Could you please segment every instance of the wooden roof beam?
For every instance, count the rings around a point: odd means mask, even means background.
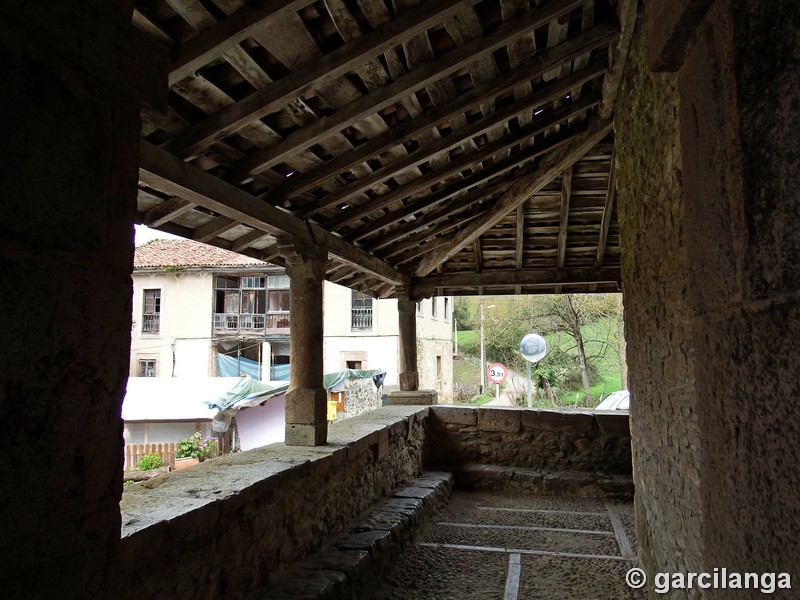
[[[371,199],[356,207],[342,211],[337,217],[325,222],[326,227],[332,229],[358,220],[371,213],[391,205],[396,201],[408,197],[445,179],[451,175],[457,173],[528,140],[538,134],[553,126],[598,104],[601,99],[596,95],[591,95],[569,104],[521,129],[514,131],[492,143],[487,144],[478,150],[461,156],[451,161],[443,168],[429,173],[381,196]],[[475,174],[480,178],[482,171]]]
[[[547,156],[538,164],[529,168],[525,172],[518,175],[515,182],[510,186],[499,200],[477,221],[450,235],[450,239],[448,245],[430,254],[422,260],[415,272],[416,277],[426,276],[440,264],[446,261],[472,242],[549,183],[567,168],[571,166],[612,131],[612,122],[607,119],[595,121],[585,132],[576,135],[568,142]]]
[[[449,273],[430,275],[425,277],[412,279],[412,288],[495,286],[499,285],[508,286],[520,285],[525,286],[543,286],[610,283],[618,284],[622,281],[619,268],[606,268],[602,269],[586,268],[570,268],[566,269],[490,270],[480,273]]]
[[[256,229],[238,238],[232,242],[231,250],[235,252],[240,252],[272,234]]]
[[[289,198],[319,186],[319,182],[334,176],[411,139],[415,136],[464,111],[514,87],[522,81],[536,78],[554,66],[568,62],[593,49],[609,45],[618,34],[617,23],[606,23],[574,37],[555,47],[533,56],[529,62],[488,83],[470,90],[450,103],[425,111],[417,118],[400,124],[384,134],[368,141],[349,152],[340,155],[311,171],[298,174],[279,188],[269,193],[267,197],[272,204],[277,204],[281,198]]]
[[[217,237],[222,234],[234,228],[239,224],[236,220],[223,216],[219,216],[204,224],[196,228],[193,233],[192,239],[196,241],[206,242]]]
[[[554,19],[567,13],[580,4],[583,0],[555,0],[549,4],[531,11],[521,18],[500,27],[488,35],[475,39],[452,50],[439,59],[412,70],[385,87],[379,88],[341,108],[333,114],[293,133],[275,146],[256,152],[232,167],[230,179],[236,182],[246,181],[250,174],[257,174],[282,161],[284,156],[299,152],[340,130],[348,124],[393,104],[413,91],[420,89],[474,62],[480,56],[493,52],[525,32],[542,26]]]
[[[429,160],[434,156],[460,145],[464,142],[489,130],[498,125],[506,122],[523,112],[531,112],[538,106],[561,98],[572,89],[594,79],[606,71],[606,64],[596,64],[556,82],[551,86],[539,91],[531,96],[498,110],[475,122],[459,129],[429,145],[398,159],[362,178],[301,208],[296,214],[304,216],[324,208],[344,202],[356,196],[401,172],[415,167]],[[489,144],[486,149],[490,151]]]
[[[615,174],[613,151],[612,153],[611,164],[610,168],[608,185],[603,212],[594,267],[600,267],[603,263],[608,235],[610,227],[615,198],[616,172]]]
[[[619,20],[621,34],[616,46],[613,50],[613,62],[610,70],[603,83],[603,103],[600,110],[600,118],[607,118],[612,115],[617,94],[620,87],[632,40],[637,16],[639,0],[619,0],[617,8],[617,15]]]
[[[233,219],[250,227],[274,234],[288,234],[299,243],[322,245],[341,260],[384,281],[395,284],[403,284],[408,281],[408,277],[392,268],[386,263],[316,225],[301,220],[256,198],[240,189],[189,164],[146,141],[140,140],[139,180],[160,191],[184,198],[228,218]]]
[[[560,213],[558,243],[558,249],[557,268],[562,269],[565,263],[567,241],[569,220],[572,180],[572,167],[570,166],[562,173],[562,184]]]
[[[523,266],[524,250],[524,224],[525,220],[524,207],[524,203],[517,208],[516,221],[516,232],[515,267],[517,270],[521,270]]]
[[[146,212],[143,219],[143,224],[151,228],[157,228],[185,213],[191,211],[197,205],[181,198],[173,197],[153,207]]]
[[[218,112],[167,143],[165,148],[181,156],[190,156],[203,146],[227,136],[254,120],[259,119],[276,110],[307,91],[339,77],[368,60],[381,54],[405,40],[426,30],[478,1],[474,0],[436,0],[407,11],[391,21],[382,28],[366,34],[314,62],[306,68],[300,69],[257,91]]]
[[[292,12],[296,12],[307,5],[313,4],[313,0],[265,0],[246,5],[231,15],[199,33],[173,51],[169,77],[170,86],[180,81],[216,58],[235,45],[250,37],[270,20],[277,20]]]

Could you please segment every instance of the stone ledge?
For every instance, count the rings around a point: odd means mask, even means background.
[[[434,390],[415,390],[413,391],[396,391],[388,394],[387,399],[389,405],[436,405],[438,401],[438,393]]]
[[[452,467],[452,472],[456,485],[461,488],[488,490],[530,491],[544,495],[570,495],[584,497],[632,500],[634,492],[633,480],[629,476],[577,471],[542,471],[536,469],[469,463]]]
[[[440,472],[426,472],[409,486],[395,492],[394,496],[369,515],[366,519],[301,563],[286,577],[267,588],[256,589],[246,596],[246,600],[289,600],[361,598],[377,585],[402,551],[411,543],[418,528],[434,515],[449,498],[454,486],[452,474]]]

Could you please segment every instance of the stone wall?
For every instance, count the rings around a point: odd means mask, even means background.
[[[105,598],[118,559],[123,438],[120,414],[128,367],[131,321],[131,280],[141,96],[161,86],[166,99],[166,70],[159,80],[159,65],[136,41],[129,6],[126,14],[123,3],[88,0],[40,3],[11,0],[0,4],[0,43],[3,90],[0,94],[0,168],[2,175],[0,238],[0,312],[3,316],[0,381],[0,408],[5,424],[3,457],[0,474],[8,489],[0,518],[0,589],[5,598]],[[146,62],[150,84],[137,69],[136,61]]]
[[[289,447],[278,443],[210,461],[138,484],[124,493],[121,505],[123,517],[121,599],[190,597],[197,600],[241,597],[243,593],[273,581],[290,566],[313,552],[328,538],[347,529],[351,522],[381,499],[420,474],[427,408],[411,407],[389,407],[329,425],[328,445],[316,447]]]
[[[431,338],[418,338],[418,347],[419,389],[437,390],[440,403],[448,403],[452,401],[453,395],[453,350],[451,341]],[[441,370],[437,374],[437,357],[440,357]]]
[[[519,409],[434,406],[431,410],[425,447],[425,462],[430,468],[453,470],[462,481],[485,479],[514,479],[527,482],[522,487],[539,492],[560,492],[612,495],[622,491],[630,492],[631,463],[630,440],[627,414]],[[510,487],[501,481],[489,482],[488,487]],[[475,465],[491,466],[486,469]]]
[[[382,403],[381,395],[383,391],[377,388],[371,378],[353,378],[346,381],[345,386],[345,412],[337,414],[337,420],[349,418],[380,407]]]
[[[717,1],[699,26],[679,73],[690,287],[692,301],[699,417],[703,461],[699,475],[702,483],[704,558],[705,569],[721,566],[757,572],[789,571],[797,579],[797,558],[800,554],[800,522],[798,441],[800,437],[800,381],[797,374],[800,357],[800,131],[797,110],[800,93],[800,63],[798,59],[799,3],[788,0],[771,2]],[[712,598],[728,597],[721,591],[707,594]],[[796,597],[796,591],[779,597]]]
[[[617,103],[615,138],[618,212],[621,234],[623,291],[629,384],[632,395],[630,415],[636,488],[637,534],[645,567],[650,571],[682,572],[702,570],[702,542],[697,533],[703,527],[699,472],[700,452],[692,323],[693,311],[689,299],[688,258],[684,220],[685,205],[682,184],[681,143],[678,124],[679,109],[678,78],[674,73],[652,73],[647,63],[645,40],[640,22],[629,59],[628,69]]]

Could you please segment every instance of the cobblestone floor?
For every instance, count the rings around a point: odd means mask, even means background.
[[[399,558],[393,570],[373,597],[377,600],[421,599],[493,600],[645,600],[646,593],[629,589],[625,582],[625,573],[635,565],[636,545],[631,504],[588,499],[545,497],[519,493],[473,492],[457,490],[449,504],[420,534],[415,544]]]

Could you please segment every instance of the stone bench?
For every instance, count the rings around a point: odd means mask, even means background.
[[[247,600],[333,600],[362,598],[368,590],[378,585],[397,557],[413,540],[421,525],[428,521],[449,498],[455,482],[450,473],[427,472],[412,482],[410,486],[401,489],[347,532],[337,537],[314,554],[295,566],[289,574],[268,587],[256,589],[247,596]]]

